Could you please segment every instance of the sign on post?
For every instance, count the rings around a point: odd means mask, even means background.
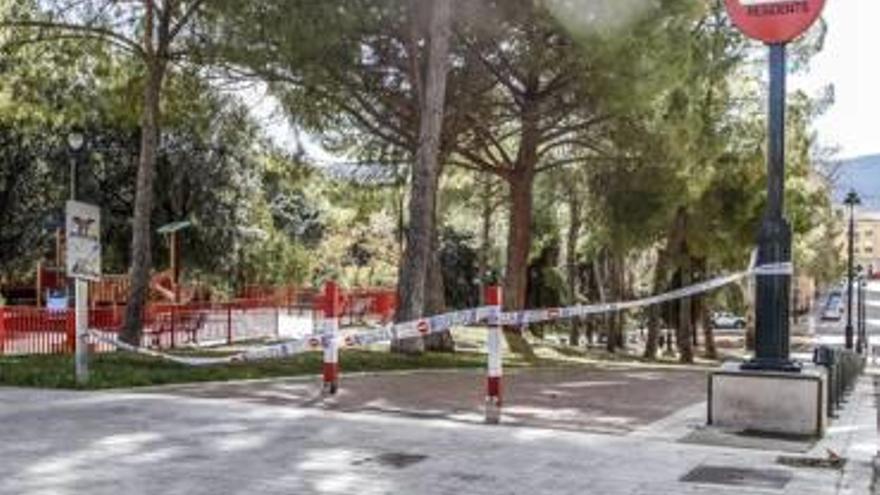
[[[66,236],[67,242],[66,265],[67,275],[71,278],[97,281],[100,277],[101,269],[100,220],[100,209],[96,206],[75,201],[68,201],[66,205]]]
[[[804,32],[815,23],[821,14],[826,0],[725,0],[728,11],[733,21],[742,32],[749,37],[770,44],[777,44],[789,42]]]
[[[66,265],[68,277],[75,281],[75,366],[76,381],[80,384],[85,384],[88,380],[88,280],[99,280],[101,273],[100,211],[97,206],[69,200],[66,205],[66,232],[67,242]]]

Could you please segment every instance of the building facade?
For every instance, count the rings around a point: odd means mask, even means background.
[[[855,227],[853,248],[854,252],[854,266],[862,266],[864,273],[871,275],[880,275],[880,211],[856,210],[855,215]]]

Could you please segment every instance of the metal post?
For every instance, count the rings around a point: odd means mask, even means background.
[[[70,180],[70,199],[75,201],[77,198],[77,183],[78,161],[78,150],[71,159],[70,162],[70,168],[69,172]]]
[[[77,182],[76,177],[78,169],[78,151],[75,150],[70,161],[70,168],[69,172],[70,178],[70,200],[74,202],[77,198]],[[75,312],[77,307],[76,294],[76,281],[68,278],[66,300],[67,298],[67,307],[70,307],[71,295],[72,293],[74,295],[73,306]],[[68,238],[66,242],[70,242]],[[76,344],[73,345],[76,349]],[[79,376],[78,371],[76,376]],[[74,335],[76,335],[75,331],[74,329]],[[79,369],[77,364],[77,370]]]
[[[870,340],[867,331],[867,288],[868,278],[863,283],[863,301],[862,327],[862,331],[864,347],[866,355],[870,356],[871,352]]]
[[[857,297],[857,304],[856,337],[857,335],[856,344],[856,350],[860,355],[864,350],[863,332],[864,304],[864,296],[862,280],[860,276],[856,281]]]
[[[852,322],[853,302],[853,285],[854,269],[853,265],[854,261],[854,203],[849,201],[850,213],[850,217],[848,233],[847,287],[847,320],[845,330],[845,347],[849,350],[853,350],[853,327]],[[847,200],[851,199],[848,196]]]
[[[75,371],[77,384],[84,385],[88,382],[89,375],[88,368],[88,288],[88,281],[81,279],[76,279],[75,284],[75,323],[76,327],[75,340]]]
[[[757,262],[759,266],[791,262],[791,229],[784,216],[785,146],[786,53],[786,44],[770,44],[769,48],[770,82],[768,132],[768,202],[758,238],[758,257]],[[756,320],[755,357],[743,365],[743,369],[785,371],[799,371],[800,367],[789,359],[789,321],[791,274],[776,273],[757,276],[756,283]]]
[[[860,318],[860,337],[863,350],[866,354],[869,350],[869,345],[867,335],[867,324],[866,320],[867,314],[867,287],[867,280],[863,277],[860,284],[861,305]]]
[[[863,277],[860,284],[862,306],[861,307],[861,316],[860,320],[861,324],[861,336],[864,352],[868,352],[869,348],[867,336],[867,324],[866,320],[867,316],[867,279]]]

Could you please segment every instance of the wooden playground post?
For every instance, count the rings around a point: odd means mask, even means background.
[[[170,320],[171,342],[171,347],[172,349],[176,347],[176,330],[175,305],[172,305],[170,311]]]
[[[3,355],[5,353],[6,343],[6,308],[0,304],[0,355]]]
[[[233,341],[232,318],[232,306],[231,302],[227,304],[227,345],[232,345]]]

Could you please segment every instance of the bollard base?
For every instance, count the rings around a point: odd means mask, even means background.
[[[485,403],[485,422],[488,424],[499,424],[501,419],[501,403],[500,398],[496,397],[488,396]]]
[[[321,393],[324,397],[337,395],[338,390],[338,382],[324,382],[323,384]]]
[[[708,425],[766,433],[820,437],[824,435],[828,420],[827,415],[827,374],[823,368],[809,365],[802,366],[800,373],[780,371],[755,371],[742,369],[738,363],[729,363],[709,376],[708,391]]]

